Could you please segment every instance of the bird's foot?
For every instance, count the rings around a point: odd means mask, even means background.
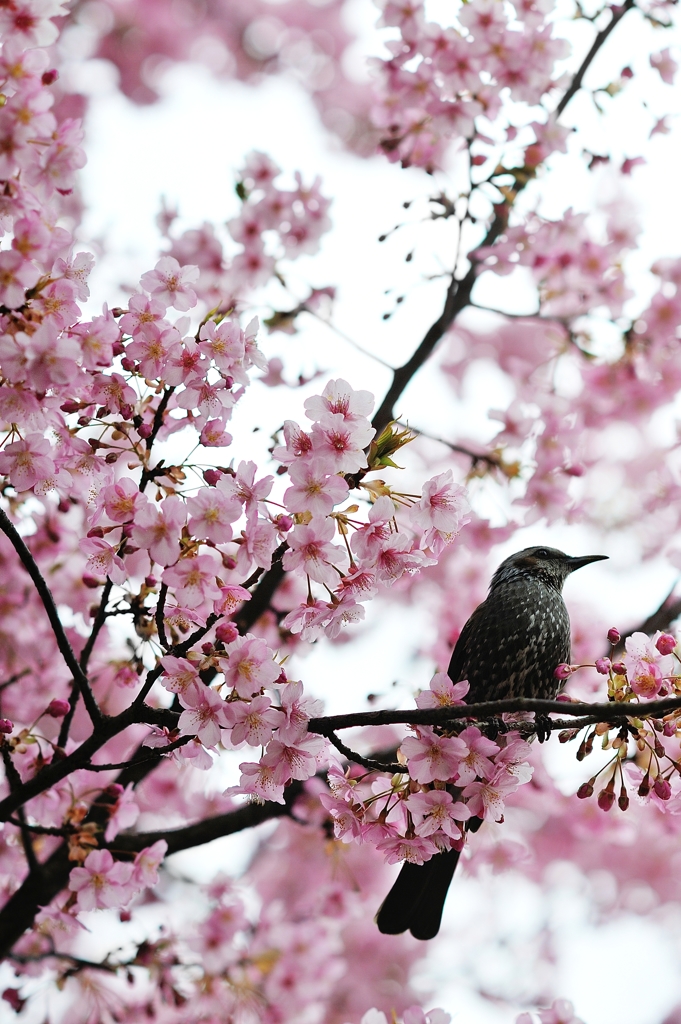
[[[508,733],[510,727],[499,717],[494,717],[488,720],[486,734],[490,740],[495,740],[499,735]]]
[[[539,743],[542,743],[549,739],[551,732],[551,727],[552,723],[550,717],[545,714],[535,714],[535,727],[537,739]]]

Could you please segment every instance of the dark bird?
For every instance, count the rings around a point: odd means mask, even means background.
[[[493,576],[488,597],[473,613],[464,626],[452,654],[447,674],[454,683],[467,679],[471,685],[465,700],[470,704],[519,697],[554,699],[561,685],[554,675],[557,665],[570,661],[570,620],[561,592],[566,579],[576,569],[609,556],[600,555],[572,557],[557,549],[539,546],[521,550],[503,561]],[[436,855],[422,865],[405,861],[398,877],[379,910],[376,919],[380,932],[387,934],[399,934],[409,929],[416,939],[428,940],[437,934],[448,889],[461,852],[450,850]],[[473,817],[468,823],[468,831],[475,831],[482,821]]]

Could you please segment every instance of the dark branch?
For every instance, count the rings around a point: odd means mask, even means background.
[[[435,725],[442,726],[465,719],[484,721],[506,713],[532,712],[544,715],[556,713],[577,718],[585,716],[594,722],[622,722],[625,718],[639,719],[664,716],[673,712],[681,712],[681,698],[669,697],[643,703],[625,702],[587,703],[517,697],[474,704],[410,710],[361,712],[310,719],[307,731],[326,736],[340,729],[393,724],[422,725]]]
[[[590,49],[557,107],[555,113],[556,119],[560,116],[576,93],[580,90],[584,76],[596,55],[612,31],[628,11],[635,7],[635,0],[625,0],[624,4],[610,7],[611,20],[606,27],[597,34]]]
[[[0,507],[0,527],[9,539],[33,582],[47,614],[60,652],[82,695],[89,715],[94,725],[98,723],[102,717],[86,676],[76,658],[62,626],[53,597],[29,549],[4,510]]]

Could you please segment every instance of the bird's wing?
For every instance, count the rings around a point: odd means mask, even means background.
[[[476,632],[480,621],[484,614],[485,603],[482,603],[473,613],[463,627],[453,650],[448,669],[448,674],[453,682],[458,682],[466,677],[464,670],[468,663],[469,645],[472,638]]]

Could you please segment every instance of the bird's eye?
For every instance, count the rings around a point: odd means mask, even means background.
[[[548,550],[544,548],[540,548],[535,551],[535,557],[546,558],[550,557],[550,554]]]

